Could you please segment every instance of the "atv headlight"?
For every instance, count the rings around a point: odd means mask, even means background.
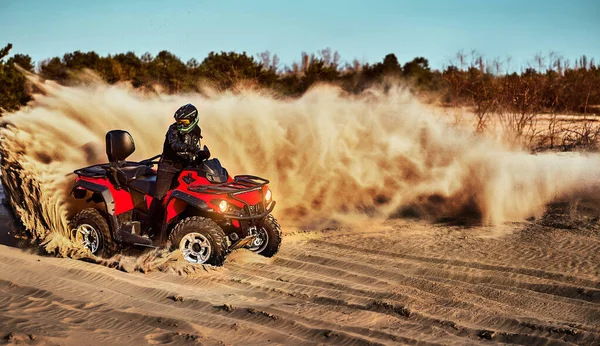
[[[222,213],[226,212],[228,208],[228,204],[227,201],[223,200],[219,203],[219,209]]]
[[[265,194],[265,201],[268,202],[270,201],[272,197],[272,193],[270,189],[269,188]]]

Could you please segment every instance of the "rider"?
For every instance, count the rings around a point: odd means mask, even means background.
[[[198,110],[193,104],[187,104],[180,107],[174,114],[175,123],[170,126],[165,136],[163,148],[162,157],[159,162],[156,183],[155,191],[149,211],[149,227],[157,226],[163,213],[161,212],[163,199],[170,189],[174,179],[180,171],[193,162],[196,156],[203,151],[200,149],[201,130],[198,125]]]

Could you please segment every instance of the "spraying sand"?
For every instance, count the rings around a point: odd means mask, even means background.
[[[64,87],[29,76],[46,94],[36,96],[35,102],[29,107],[3,118],[1,153],[3,157],[3,181],[10,199],[25,226],[42,237],[55,233],[69,239],[68,218],[80,208],[68,194],[75,177],[68,174],[77,168],[107,161],[104,151],[104,136],[110,129],[126,129],[136,140],[136,151],[130,159],[143,159],[160,152],[166,129],[172,120],[172,112],[182,104],[190,102],[199,107],[203,141],[233,174],[255,174],[269,179],[279,205],[273,214],[283,221],[305,226],[332,219],[349,220],[351,215],[388,216],[400,215],[434,219],[465,219],[485,224],[522,220],[531,216],[539,216],[547,202],[598,179],[600,169],[598,157],[559,157],[553,154],[535,156],[510,150],[500,144],[447,127],[434,116],[433,112],[400,87],[385,94],[373,89],[361,96],[344,96],[339,89],[326,86],[317,87],[298,100],[281,100],[262,92],[248,90],[235,94],[197,95],[144,95],[122,86],[110,86],[96,82],[84,87]]]

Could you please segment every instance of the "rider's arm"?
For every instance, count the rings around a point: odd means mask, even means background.
[[[183,152],[187,151],[190,147],[189,145],[185,143],[180,141],[177,133],[177,129],[175,128],[169,128],[167,136],[168,137],[168,141],[172,149],[176,152]]]

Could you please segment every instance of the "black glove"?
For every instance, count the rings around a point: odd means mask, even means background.
[[[203,150],[200,150],[197,156],[197,159],[201,161],[206,160],[210,158],[210,153],[206,147],[206,145]]]
[[[211,156],[211,155],[210,151],[206,145],[205,144],[202,151],[204,152],[205,159],[209,159]]]
[[[202,150],[199,146],[195,145],[193,146],[191,146],[190,151],[192,153],[195,155],[198,155]]]

